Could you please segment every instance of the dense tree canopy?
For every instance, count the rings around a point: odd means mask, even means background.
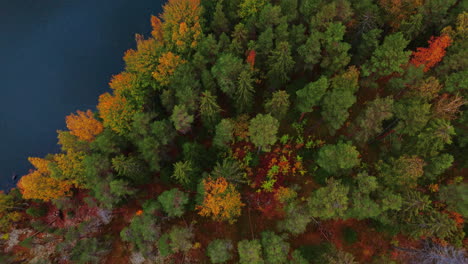
[[[34,168],[18,180],[17,188],[0,192],[0,237],[1,263],[237,263],[245,264],[368,263],[466,263],[467,171],[468,117],[466,111],[468,84],[468,17],[466,1],[374,0],[167,0],[160,16],[151,16],[151,33],[146,36],[136,34],[136,47],[125,52],[123,71],[111,77],[108,91],[99,97],[96,112],[78,110],[66,117],[67,131],[58,131],[59,151],[41,158],[28,158]]]

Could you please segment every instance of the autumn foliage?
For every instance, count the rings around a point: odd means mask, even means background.
[[[154,38],[159,41],[163,41],[163,37],[162,24],[161,20],[156,16],[151,16],[152,33],[151,31],[151,33]]]
[[[255,50],[250,50],[248,53],[247,60],[246,58],[247,63],[252,67],[250,68],[254,68],[255,62],[256,54]]]
[[[393,18],[389,22],[393,29],[397,29],[401,26],[401,22],[409,18],[425,1],[419,0],[379,0],[380,6]]]
[[[156,70],[153,74],[153,77],[163,85],[168,85],[170,82],[170,78],[174,73],[179,65],[185,63],[186,61],[180,58],[180,56],[173,53],[169,51],[161,56],[159,59],[159,63]]]
[[[164,11],[162,17],[164,21],[163,25],[164,39],[175,45],[178,51],[185,52],[189,48],[195,48],[202,36],[202,31],[200,23],[201,9],[199,0],[169,0],[167,4],[163,6]]]
[[[58,180],[50,177],[50,172],[48,168],[49,161],[45,159],[39,158],[29,158],[30,163],[37,169],[31,171],[30,173],[22,177],[19,182],[18,186],[22,193],[24,199],[39,199],[47,201],[65,196],[68,194],[71,187],[71,185],[68,181]]]
[[[99,103],[97,107],[100,115],[104,122],[104,126],[109,127],[118,133],[125,133],[130,127],[130,123],[133,117],[134,112],[128,104],[126,98],[119,95],[112,95],[108,93],[104,93],[99,98]]]
[[[123,72],[113,76],[109,84],[109,85],[114,91],[115,92],[121,94],[126,91],[131,90],[133,86],[134,88],[135,79],[136,79],[134,74],[127,72]]]
[[[103,126],[101,122],[97,120],[93,117],[93,113],[90,109],[85,112],[81,111],[77,111],[77,114],[71,114],[66,117],[66,123],[67,127],[70,131],[71,134],[77,137],[82,140],[90,142],[94,139],[96,135],[100,134],[103,130]]]
[[[435,38],[433,36],[428,42],[430,47],[426,48],[417,48],[417,51],[412,53],[412,58],[410,63],[418,67],[423,64],[425,65],[424,70],[426,72],[431,68],[435,66],[437,63],[441,61],[444,56],[446,52],[447,47],[451,46],[452,39],[447,35],[443,35]]]
[[[229,223],[233,223],[237,220],[235,218],[241,215],[241,209],[244,205],[241,201],[241,197],[239,193],[232,184],[228,183],[226,179],[222,177],[215,179],[208,178],[202,181],[204,188],[204,198],[202,206],[197,206],[200,215],[205,216],[211,216],[214,221],[229,221]]]
[[[459,113],[460,111],[460,107],[461,107],[466,104],[466,100],[462,97],[458,95],[450,96],[451,95],[445,93],[438,97],[436,101],[433,106],[433,111],[435,116],[439,118],[450,120],[455,119]]]

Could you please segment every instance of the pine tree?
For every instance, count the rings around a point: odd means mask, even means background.
[[[291,55],[290,46],[288,42],[282,42],[277,45],[276,49],[272,51],[272,54],[268,58],[268,63],[269,67],[268,75],[270,80],[278,80],[282,83],[288,82],[290,77],[289,76],[294,67],[295,63]]]

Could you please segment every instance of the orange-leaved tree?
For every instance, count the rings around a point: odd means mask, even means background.
[[[237,217],[241,215],[241,209],[245,204],[242,203],[240,194],[232,184],[228,183],[224,177],[220,177],[216,179],[209,178],[202,181],[204,189],[204,198],[202,206],[197,206],[200,215],[205,216],[211,216],[212,219],[216,221],[227,221],[230,223],[234,223]]]
[[[71,114],[66,117],[66,123],[67,127],[72,135],[74,135],[80,139],[90,142],[94,140],[95,136],[99,134],[103,131],[103,126],[101,122],[97,120],[93,117],[93,113],[90,109],[85,112],[77,110],[77,114]]]
[[[109,83],[110,88],[112,88],[115,95],[124,97],[131,106],[137,108],[141,106],[146,104],[150,91],[150,90],[146,88],[145,83],[139,76],[139,73],[129,72],[125,71],[115,75],[114,75]],[[146,82],[147,85],[150,82]],[[151,77],[149,78],[153,81]]]
[[[103,93],[99,98],[99,102],[97,106],[100,116],[103,120],[104,126],[109,127],[116,132],[120,134],[126,134],[130,129],[131,124],[135,111],[127,102],[126,98],[122,96],[118,95],[112,95],[108,93]]]
[[[163,40],[163,35],[162,24],[161,20],[157,17],[155,16],[151,16],[151,20],[152,30],[151,35],[152,33],[153,38],[157,40],[162,42]]]
[[[417,67],[424,64],[424,71],[427,72],[431,68],[435,66],[439,62],[440,62],[445,55],[446,51],[446,48],[450,46],[452,41],[448,34],[444,34],[436,38],[432,37],[428,42],[430,47],[426,48],[417,48],[417,51],[412,53],[412,60],[409,62]]]
[[[256,54],[255,50],[250,50],[248,53],[246,61],[251,67],[253,70],[255,63]]]
[[[168,85],[170,81],[170,78],[174,73],[179,65],[185,63],[186,61],[180,58],[180,56],[173,53],[169,51],[169,52],[163,54],[159,59],[159,63],[156,70],[153,74],[153,76],[157,81],[161,83],[161,85]]]
[[[22,177],[18,183],[18,186],[22,193],[24,199],[40,199],[46,201],[63,197],[68,195],[71,187],[71,183],[67,181],[63,181],[50,177],[50,172],[48,168],[50,161],[40,158],[31,158],[27,158],[30,162],[36,169],[32,171],[28,174]]]
[[[200,0],[169,0],[167,4],[163,6],[164,11],[161,17],[164,20],[163,27],[164,40],[170,42],[171,44],[175,44],[176,49],[180,52],[186,52],[189,48],[193,49],[197,46],[198,42],[202,36],[202,31],[200,23],[200,19],[202,10],[200,4]]]
[[[109,83],[110,88],[114,90],[114,93],[119,94],[124,94],[133,89],[136,85],[137,80],[137,76],[135,74],[128,72],[121,72],[120,74],[114,75]]]
[[[159,57],[161,52],[160,50],[162,45],[158,41],[153,38],[145,39],[141,35],[137,34],[135,38],[137,47],[136,50],[130,49],[126,51],[123,58],[125,62],[125,70],[132,73],[137,74],[141,82],[146,82],[150,80],[152,72],[154,72]]]

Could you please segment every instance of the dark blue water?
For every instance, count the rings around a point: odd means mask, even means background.
[[[122,57],[126,49],[135,47],[134,37],[135,33],[150,34],[150,14],[160,14],[163,0],[0,0],[0,161],[0,190],[11,187],[11,177],[13,173],[24,175],[31,168],[27,160],[28,155],[42,157],[48,153],[54,153],[58,151],[56,130],[65,130],[65,116],[77,110],[94,109],[99,95],[109,90],[108,85],[111,76],[119,72],[124,68]]]

